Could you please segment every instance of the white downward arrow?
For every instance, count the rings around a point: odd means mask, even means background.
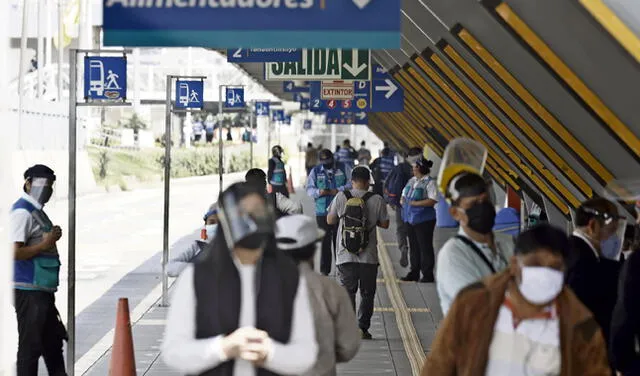
[[[367,116],[365,112],[359,112],[358,114],[357,112],[357,116],[360,120],[364,120],[366,117]]]
[[[388,99],[398,90],[398,87],[389,79],[385,79],[386,86],[376,86],[375,89],[377,91],[387,91],[386,95],[385,93],[385,98]]]
[[[353,49],[352,52],[352,64],[350,65],[346,63],[343,64],[343,68],[347,70],[352,76],[357,77],[363,70],[367,69],[367,64],[363,64],[359,66],[357,66],[359,56],[359,52],[357,49]]]
[[[354,4],[360,8],[361,10],[369,4],[371,0],[353,0]]]

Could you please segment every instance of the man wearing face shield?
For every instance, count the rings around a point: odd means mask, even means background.
[[[178,254],[173,256],[169,261],[167,265],[167,276],[176,278],[186,268],[188,264],[194,261],[198,255],[200,255],[206,246],[213,241],[218,225],[217,204],[212,204],[203,218],[205,223],[203,228],[201,229],[200,238],[196,240]]]
[[[55,305],[55,295],[59,282],[60,261],[56,243],[63,235],[60,226],[54,226],[43,210],[44,205],[48,202],[53,193],[53,187],[56,177],[53,170],[43,165],[35,165],[24,172],[24,195],[13,205],[10,216],[10,234],[14,247],[14,272],[15,308],[18,322],[19,342],[17,358],[17,376],[36,376],[38,372],[38,363],[40,356],[44,358],[49,374],[57,376],[66,375],[62,349],[64,340],[68,338]]]
[[[233,185],[221,194],[218,202],[220,223],[213,242],[205,251],[204,256],[184,270],[177,282],[168,314],[162,354],[166,364],[182,374],[210,376],[221,375],[264,376],[302,374],[314,365],[318,352],[306,281],[290,258],[276,248],[274,234],[274,216],[261,190],[250,184],[240,183]]]
[[[422,376],[469,375],[503,375],[516,376],[535,375],[590,376],[610,376],[605,343],[602,332],[593,315],[564,283],[564,272],[569,242],[564,232],[543,223],[521,234],[516,242],[515,255],[511,257],[509,269],[486,278],[465,288],[459,293],[439,328],[422,371]]]
[[[513,238],[504,234],[494,234],[492,230],[495,222],[496,210],[490,199],[489,189],[482,175],[486,153],[484,146],[472,140],[458,139],[451,142],[444,155],[438,179],[438,185],[450,206],[449,211],[453,219],[460,224],[458,235],[449,239],[442,247],[437,257],[436,272],[437,289],[443,314],[447,314],[450,305],[460,290],[480,279],[503,270],[508,266],[508,261],[513,253]]]
[[[328,224],[327,219],[328,211],[331,203],[338,192],[351,188],[351,183],[347,178],[344,165],[342,163],[334,161],[333,153],[327,149],[323,149],[319,155],[320,163],[312,169],[308,177],[306,187],[307,194],[315,200],[315,208],[316,218],[318,225],[325,233],[324,237],[322,241],[320,270],[322,274],[327,275],[331,272],[333,254],[332,249],[335,249],[337,230],[337,226]]]
[[[619,260],[622,246],[623,232],[626,227],[626,222],[619,217],[617,208],[612,202],[602,198],[595,198],[584,202],[576,211],[575,222],[576,229],[570,238],[571,247],[567,265],[567,284],[571,287],[578,297],[593,313],[597,322],[602,328],[605,335],[605,340],[609,338],[610,328],[613,312],[617,297],[617,285],[622,264]]]

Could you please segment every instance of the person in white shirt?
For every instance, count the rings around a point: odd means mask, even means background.
[[[176,278],[186,268],[189,263],[193,262],[196,258],[208,244],[212,242],[218,225],[217,205],[213,203],[203,217],[205,224],[201,230],[200,238],[194,241],[170,259],[167,265],[167,276]]]
[[[318,349],[306,281],[290,258],[276,248],[274,234],[274,214],[266,202],[263,191],[251,184],[239,183],[233,185],[221,194],[218,203],[220,225],[212,243],[198,261],[184,270],[177,282],[168,314],[162,353],[165,363],[175,371],[185,374],[210,376],[223,375],[250,376],[299,375],[309,371],[316,361]]]

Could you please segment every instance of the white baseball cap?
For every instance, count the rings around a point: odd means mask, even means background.
[[[318,228],[315,219],[304,215],[291,215],[282,217],[276,221],[276,241],[279,248],[283,250],[289,250],[301,248],[320,241],[324,235],[324,231]]]

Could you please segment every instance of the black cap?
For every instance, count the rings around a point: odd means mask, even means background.
[[[45,165],[37,164],[27,169],[24,173],[24,179],[26,180],[32,178],[46,178],[55,181],[56,179],[55,173],[52,169]]]

